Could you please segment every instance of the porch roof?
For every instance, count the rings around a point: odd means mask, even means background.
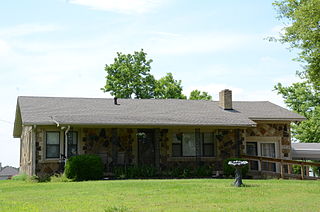
[[[320,160],[320,143],[293,143],[291,144],[292,148],[292,158],[296,160]]]
[[[253,127],[256,123],[252,120],[259,119],[296,120],[304,119],[303,117],[269,102],[233,102],[233,110],[225,110],[219,107],[217,101],[195,100],[167,99],[118,99],[118,105],[114,105],[114,100],[109,98],[79,98],[57,97],[41,97],[23,96],[18,98],[15,124],[14,129],[14,136],[19,137],[21,133],[21,125],[53,125],[58,123],[62,125],[121,125],[144,126],[148,125],[153,126],[221,126],[248,127]]]

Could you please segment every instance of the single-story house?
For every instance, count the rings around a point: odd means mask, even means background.
[[[19,169],[11,166],[8,166],[2,167],[2,165],[0,162],[0,180],[4,180],[11,179],[11,178],[19,173]]]
[[[20,166],[20,171],[30,175],[37,175],[52,174],[60,170],[65,158],[80,154],[95,154],[101,157],[106,169],[117,166],[130,165],[144,165],[153,166],[161,170],[174,167],[193,167],[201,165],[211,165],[215,171],[222,171],[223,160],[228,158],[239,157],[243,154],[264,156],[276,158],[291,159],[291,150],[290,123],[304,120],[305,118],[284,108],[267,101],[232,101],[232,91],[227,89],[219,92],[219,101],[170,99],[127,99],[46,97],[18,96],[13,134],[14,138],[20,138],[21,145]],[[277,164],[269,162],[250,161],[251,170],[277,171],[279,168]]]

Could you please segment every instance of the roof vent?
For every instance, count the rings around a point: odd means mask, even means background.
[[[116,97],[114,97],[114,103],[115,105],[119,105],[117,101],[119,99]]]
[[[219,106],[225,110],[232,110],[232,91],[228,89],[225,89],[219,92]]]

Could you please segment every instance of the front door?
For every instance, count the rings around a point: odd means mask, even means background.
[[[138,157],[139,165],[147,165],[154,166],[155,164],[155,145],[154,138],[155,134],[153,129],[139,129],[138,132],[137,136],[138,146]]]

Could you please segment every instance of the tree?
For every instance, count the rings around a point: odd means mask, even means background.
[[[163,77],[156,81],[155,92],[155,98],[162,99],[170,99],[168,98],[177,99],[186,99],[186,96],[182,94],[182,91],[183,89],[181,85],[181,80],[178,80],[180,81],[174,79],[172,73],[167,73],[166,76]]]
[[[307,82],[300,83],[295,83],[291,86],[287,87],[283,87],[280,83],[276,86],[279,94],[283,96],[287,105],[296,112],[306,117],[307,120],[300,123],[294,124],[292,126],[292,133],[295,138],[302,142],[320,142],[320,93],[314,91],[312,84]]]
[[[286,87],[279,83],[275,88],[279,94],[282,94],[286,104],[292,109],[300,114],[305,116],[308,120],[293,125],[293,136],[302,142],[320,142],[320,94],[319,96],[320,90],[320,0],[283,0],[277,1],[274,4],[279,13],[279,18],[289,22],[288,26],[284,28],[284,33],[278,40],[284,43],[289,43],[292,48],[300,49],[299,55],[295,60],[303,63],[303,70],[297,72],[298,76],[304,81],[293,85]]]
[[[105,70],[107,73],[106,80],[106,84],[104,88],[101,89],[105,92],[110,92],[114,96],[120,98],[154,98],[154,91],[156,82],[154,78],[150,73],[152,60],[146,60],[146,54],[142,48],[139,52],[135,51],[133,55],[129,54],[126,55],[118,52],[113,64],[106,65]]]
[[[186,96],[182,93],[183,89],[181,80],[175,80],[172,73],[168,73],[157,81],[151,73],[150,74],[152,60],[146,58],[147,55],[142,48],[140,52],[135,51],[133,55],[129,54],[123,54],[118,52],[113,64],[104,66],[107,73],[105,87],[100,89],[106,92],[110,92],[111,95],[120,98],[130,98],[147,99],[151,98],[164,99],[186,99]],[[211,100],[212,97],[206,92],[201,92],[196,90],[191,93],[190,99],[204,99]]]
[[[304,70],[299,74],[304,78],[309,79],[316,87],[319,91],[320,81],[320,0],[283,0],[279,1],[275,1],[274,5],[278,11],[280,20],[281,19],[289,22],[288,26],[284,28],[284,33],[278,40],[284,43],[289,43],[291,46],[291,48],[296,48],[301,50],[297,59],[299,61],[305,63]]]
[[[195,90],[191,91],[189,98],[191,100],[212,100],[212,96],[210,95],[206,92],[202,92],[198,90]]]

